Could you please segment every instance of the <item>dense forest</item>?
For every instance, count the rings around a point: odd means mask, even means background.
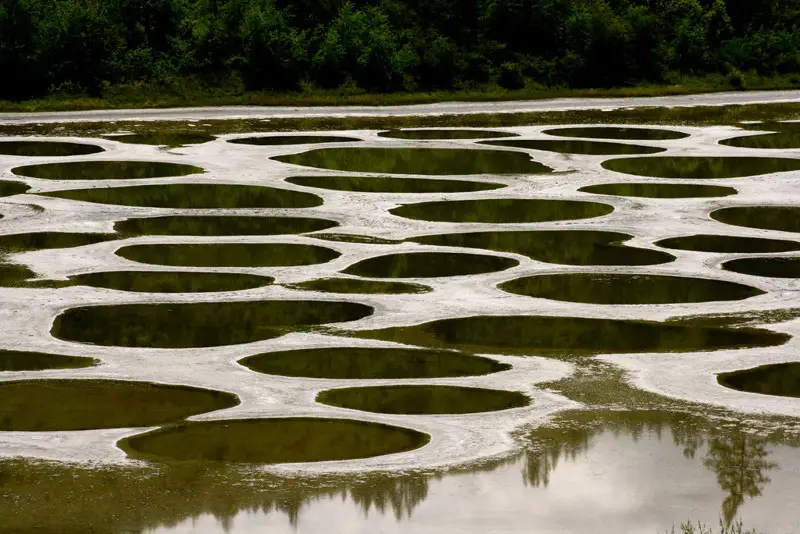
[[[603,87],[668,82],[677,75],[722,74],[735,86],[748,71],[762,76],[797,75],[795,81],[800,84],[800,0],[7,0],[0,0],[0,69],[7,78],[0,86],[0,99],[20,100],[54,94],[97,95],[112,88],[148,84],[192,83],[206,86],[282,92],[318,88],[357,87],[370,92],[448,90],[495,84],[511,89],[533,83],[553,87]]]

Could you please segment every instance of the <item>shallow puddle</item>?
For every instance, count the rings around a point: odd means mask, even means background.
[[[579,191],[584,192],[598,194],[634,197],[655,198],[673,199],[678,198],[692,198],[723,197],[737,194],[737,190],[731,187],[705,185],[653,183],[617,183],[615,184],[601,184],[580,188]]]
[[[537,231],[483,232],[445,234],[416,237],[409,240],[419,243],[432,245],[475,248],[522,254],[541,262],[574,265],[651,265],[664,263],[674,260],[674,256],[660,251],[625,246],[623,242],[632,239],[631,235],[614,232],[580,230],[576,231]]]
[[[30,190],[30,186],[26,184],[21,182],[11,181],[7,181],[3,180],[5,181],[0,181],[0,197],[6,197],[15,195],[19,194],[23,194]]]
[[[718,381],[723,386],[745,392],[777,396],[794,397],[800,397],[800,363],[794,362],[766,365],[750,369],[718,374]]]
[[[800,170],[800,159],[755,157],[719,157],[658,156],[643,158],[624,158],[608,160],[602,163],[603,168],[613,171],[640,176],[666,178],[711,179],[736,178]]]
[[[239,404],[239,400],[235,395],[224,392],[185,386],[177,386],[144,382],[90,379],[46,379],[0,382],[0,431],[59,431],[110,428],[146,427],[177,421],[189,416],[232,407]]]
[[[30,165],[13,168],[11,171],[15,174],[28,177],[55,180],[109,180],[142,179],[182,176],[204,173],[204,169],[191,165],[161,162],[137,161],[87,161],[83,162],[71,162]]]
[[[124,439],[118,445],[135,459],[261,463],[283,463],[327,461],[365,458],[408,451],[426,445],[430,438],[427,434],[404,428],[369,422],[344,419],[301,418],[275,418],[188,422]]]
[[[301,136],[289,135],[287,136],[259,136],[231,139],[228,140],[229,143],[250,145],[267,146],[299,145],[310,144],[354,142],[362,141],[361,139],[352,137],[340,136]]]
[[[114,227],[117,232],[128,235],[171,235],[194,236],[274,235],[297,234],[316,231],[338,226],[337,222],[323,219],[292,217],[226,216],[212,216],[173,216],[138,218],[129,219],[116,223]]]
[[[800,133],[796,132],[782,132],[778,133],[772,133],[744,136],[721,140],[719,144],[742,148],[767,149],[778,149],[782,150],[793,149],[800,149]]]
[[[528,396],[518,392],[470,387],[435,385],[392,385],[333,389],[320,392],[316,399],[319,403],[350,409],[371,412],[393,414],[463,414],[496,411],[527,406],[531,400]]]
[[[29,371],[55,369],[70,369],[90,367],[95,365],[99,362],[92,358],[34,352],[29,352],[5,350],[0,350],[0,371],[10,372],[19,371]]]
[[[666,151],[666,148],[597,141],[567,140],[536,139],[534,140],[517,140],[487,141],[480,144],[496,146],[512,147],[553,152],[567,154],[596,155],[621,155],[652,154]]]
[[[726,224],[755,228],[791,232],[800,232],[800,207],[790,206],[745,206],[741,207],[724,208],[711,212],[711,218]]]
[[[214,135],[198,132],[164,132],[154,131],[152,132],[109,136],[108,139],[130,144],[141,144],[163,146],[174,148],[190,145],[206,143],[215,139]]]
[[[626,140],[671,140],[684,138],[690,135],[686,133],[672,130],[631,127],[569,127],[567,128],[559,128],[544,130],[543,133],[556,136],[569,137]]]
[[[505,184],[474,182],[459,180],[426,179],[347,176],[298,176],[286,178],[286,181],[293,184],[310,187],[333,190],[375,193],[445,193],[468,192],[491,190],[507,187]]]
[[[407,130],[394,130],[379,132],[378,137],[401,139],[418,140],[451,140],[474,139],[484,139],[506,137],[515,137],[519,134],[505,132],[481,130],[441,129],[409,129]]]
[[[800,250],[800,242],[784,240],[708,234],[700,234],[696,235],[684,236],[666,239],[657,242],[654,244],[665,248],[717,253],[774,253]]]
[[[452,351],[394,348],[335,347],[330,348],[304,349],[260,354],[239,360],[240,364],[256,372],[274,375],[298,377],[337,379],[391,379],[457,377],[483,375],[508,370],[511,366],[491,359]]]
[[[70,276],[70,280],[76,284],[124,291],[154,293],[182,293],[239,291],[251,289],[268,285],[274,282],[274,278],[240,273],[145,271],[115,271],[113,272],[101,272]]]
[[[271,159],[291,164],[333,170],[388,174],[448,175],[493,174],[536,174],[553,172],[551,168],[532,160],[528,154],[510,151],[486,150],[419,148],[331,148],[313,150],[292,155],[278,156]]]
[[[117,239],[120,237],[114,234],[84,233],[40,232],[21,234],[9,234],[0,236],[0,253],[13,253],[36,250],[47,249],[70,248],[84,246]]]
[[[102,147],[89,144],[55,141],[0,141],[0,154],[4,155],[34,157],[54,157],[84,155],[99,153],[105,151]]]
[[[109,346],[148,347],[157,348],[192,348],[240,344],[276,338],[291,330],[316,325],[357,320],[372,314],[373,308],[362,304],[330,301],[283,300],[279,301],[252,301],[107,305],[68,309],[56,318],[52,331],[53,336],[65,340]]]
[[[800,258],[792,257],[764,257],[760,258],[745,258],[733,260],[723,263],[722,267],[727,270],[739,273],[764,277],[783,278],[800,278]]]
[[[462,276],[500,271],[517,266],[519,262],[513,259],[491,255],[459,253],[417,252],[409,253],[391,254],[365,259],[345,269],[344,273],[360,276],[378,278],[424,278]]]
[[[119,256],[135,262],[158,265],[194,267],[275,267],[312,265],[327,262],[339,257],[340,253],[327,248],[302,244],[270,243],[215,243],[213,244],[163,244],[133,245],[120,248],[115,252]]]
[[[563,301],[599,304],[621,304],[625,305],[644,304],[691,303],[700,302],[740,300],[763,294],[761,290],[752,287],[730,282],[700,278],[646,275],[579,273],[539,275],[516,279],[502,284],[498,288],[508,292],[532,297]]]
[[[423,293],[431,291],[430,287],[419,284],[355,279],[349,278],[327,278],[286,285],[293,289],[348,294],[404,294]]]
[[[614,209],[612,205],[590,202],[547,199],[479,199],[473,200],[429,202],[403,205],[389,211],[394,215],[411,219],[442,222],[513,223],[529,223],[590,218],[602,216],[611,213]]]
[[[689,518],[713,526],[741,517],[760,532],[792,532],[797,522],[798,495],[796,490],[800,452],[795,443],[749,433],[740,427],[692,415],[654,411],[631,412],[595,410],[557,415],[549,425],[522,436],[523,454],[450,471],[430,473],[379,472],[315,478],[294,478],[227,466],[217,462],[176,462],[109,468],[19,460],[3,461],[3,489],[9,495],[23,496],[14,506],[0,507],[0,524],[13,531],[144,531],[156,533],[207,532],[290,534],[300,532],[330,532],[330,524],[347,525],[350,531],[399,534],[407,532],[485,534],[487,530],[509,534],[594,532],[600,519],[603,531],[650,534],[667,531]],[[281,438],[281,428],[269,427],[248,442],[258,444]],[[312,447],[320,431],[310,429],[304,447]],[[227,437],[253,429],[233,427]],[[217,457],[234,457],[225,445]],[[179,443],[188,448],[194,432]],[[200,438],[192,446],[207,447]],[[327,437],[319,448],[330,445]],[[293,450],[290,442],[281,450]]]
[[[369,331],[359,331],[359,336],[435,348],[457,349],[478,353],[501,353],[544,356],[705,351],[749,347],[761,347],[781,345],[790,339],[789,335],[762,329],[735,329],[714,328],[681,324],[567,317],[527,316],[476,316],[435,321],[407,327],[394,327]]]
[[[152,207],[190,209],[262,208],[304,208],[322,205],[323,200],[318,196],[302,192],[269,187],[219,184],[167,184],[159,185],[85,189],[49,192],[47,196],[94,203],[143,207]]]

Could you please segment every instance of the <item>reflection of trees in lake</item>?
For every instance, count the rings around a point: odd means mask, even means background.
[[[568,414],[560,417],[556,426],[533,430],[529,437],[538,447],[527,454],[523,477],[526,482],[536,487],[546,487],[561,458],[574,461],[580,456],[588,454],[595,438],[607,432],[617,436],[629,436],[634,442],[651,437],[663,442],[668,432],[674,445],[682,450],[683,455],[689,459],[696,458],[699,451],[705,448],[701,463],[716,474],[719,487],[728,494],[722,504],[722,517],[729,526],[746,498],[760,497],[763,487],[772,481],[765,473],[776,468],[778,464],[768,461],[767,440],[750,435],[739,428],[718,428],[711,421],[687,414],[653,411],[588,411]]]

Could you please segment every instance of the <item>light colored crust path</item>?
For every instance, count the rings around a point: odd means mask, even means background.
[[[447,102],[431,104],[393,106],[317,106],[309,107],[287,106],[230,106],[151,109],[130,109],[65,112],[0,113],[0,124],[50,123],[59,122],[87,122],[133,120],[141,121],[234,119],[336,117],[375,117],[434,116],[480,114],[506,114],[536,112],[602,109],[611,110],[622,108],[716,106],[800,102],[800,90],[779,91],[724,92],[674,96],[611,98],[565,98],[495,102]]]

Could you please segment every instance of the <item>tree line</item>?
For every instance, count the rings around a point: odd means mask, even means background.
[[[548,86],[602,87],[665,82],[677,74],[701,76],[712,72],[734,77],[751,70],[765,76],[800,73],[800,0],[1,0],[0,5],[0,70],[6,78],[0,86],[0,99],[27,99],[61,92],[95,95],[112,86],[140,83],[169,83],[177,79],[191,79],[209,86],[235,84],[249,90],[291,91],[310,88],[357,87],[370,92],[464,89],[494,82],[511,90],[532,82]]]

